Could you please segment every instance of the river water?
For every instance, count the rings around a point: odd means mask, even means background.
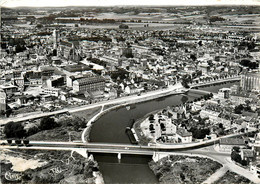
[[[201,95],[188,92],[187,95],[173,95],[145,102],[132,105],[131,106],[130,110],[128,110],[124,107],[114,110],[104,115],[93,124],[90,134],[90,138],[91,142],[116,143],[123,143],[130,144],[129,139],[125,132],[126,127],[131,126],[134,118],[134,121],[142,117],[148,113],[153,111],[165,108],[168,106],[178,105],[189,100],[193,100]],[[116,154],[94,154],[94,158],[98,161],[100,168],[104,178],[105,183],[158,183],[158,179],[156,177],[152,172],[147,164],[152,158],[148,156],[126,155],[122,155],[122,158],[120,162],[119,161]],[[212,92],[217,92],[221,88],[225,87],[229,87],[235,84],[239,84],[238,82],[232,83],[221,84],[216,86],[202,87],[198,89],[200,89]]]

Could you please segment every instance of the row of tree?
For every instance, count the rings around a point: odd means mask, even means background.
[[[54,128],[59,126],[59,124],[55,122],[56,121],[52,118],[48,117],[43,117],[40,123],[40,126],[38,127],[35,126],[31,128],[26,131],[22,122],[10,122],[5,125],[4,129],[4,133],[7,139],[8,138],[23,138],[34,134],[40,131],[53,129]]]

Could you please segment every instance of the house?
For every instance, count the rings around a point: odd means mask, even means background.
[[[165,134],[170,137],[175,137],[175,136],[177,129],[176,125],[170,122],[165,124],[165,130],[166,128]]]
[[[202,71],[202,74],[207,74],[208,73],[210,68],[208,64],[209,63],[200,63],[198,66],[198,70]]]
[[[33,95],[22,95],[16,98],[18,99],[16,100],[17,104],[22,105],[28,104],[32,104],[35,98]]]
[[[53,76],[46,80],[46,83],[48,88],[57,87],[63,86],[65,84],[65,80],[63,76],[62,76],[57,75]]]
[[[256,127],[258,123],[257,124],[257,120],[258,114],[256,113],[244,111],[242,113],[242,117],[245,123],[246,121],[247,125],[247,128],[254,127]]]
[[[131,85],[127,85],[124,90],[125,90],[125,93],[128,94],[136,94],[142,92],[140,91],[144,91],[143,90],[142,86],[141,89],[139,86],[139,88],[134,86],[133,84],[129,84]]]
[[[6,94],[7,95],[11,95],[18,91],[18,87],[11,84],[3,84],[5,85],[0,85],[0,89],[2,89]]]
[[[41,85],[42,83],[42,74],[41,72],[33,71],[28,71],[27,73],[26,71],[25,78],[25,82],[27,85],[34,86]]]
[[[61,90],[58,88],[50,87],[52,88],[43,88],[42,91],[43,94],[48,95],[54,96],[58,97],[60,93]]]
[[[230,99],[232,102],[233,103],[236,105],[242,104],[246,104],[244,103],[248,100],[249,101],[253,100],[250,98],[245,96],[233,94],[231,96],[230,94]]]
[[[240,156],[241,154],[241,159],[244,160],[248,161],[246,162],[248,163],[254,161],[255,157],[255,154],[253,150],[251,149],[241,149]]]
[[[209,120],[215,122],[213,121],[217,121],[220,114],[221,113],[209,110],[201,110],[200,113],[200,117],[203,118],[209,118]]]
[[[257,133],[254,138],[254,146],[259,146],[260,144],[260,133]],[[258,156],[260,152],[257,152],[257,154]]]
[[[254,164],[253,162],[250,166],[250,171],[255,174],[255,175],[259,177],[260,175],[260,164],[256,162]]]
[[[231,153],[233,147],[244,147],[245,145],[245,141],[243,139],[239,138],[222,138],[221,140],[220,138],[219,145],[219,150],[225,152],[229,152]]]
[[[202,109],[204,105],[205,104],[201,101],[196,101],[198,102],[193,102],[192,109],[192,111],[197,111]]]
[[[182,128],[178,128],[176,132],[176,137],[178,142],[184,143],[188,143],[192,142],[192,133],[187,131],[186,129]]]
[[[228,88],[221,88],[223,89],[219,89],[217,96],[221,99],[228,99],[230,94],[230,91],[232,91]]]
[[[220,123],[226,128],[231,127],[231,120],[225,118],[219,117],[218,116],[217,121],[219,125]]]
[[[42,101],[45,102],[50,102],[54,100],[54,96],[47,94],[46,95],[42,95],[41,98]]]

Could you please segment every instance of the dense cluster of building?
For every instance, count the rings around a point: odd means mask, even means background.
[[[145,119],[142,124],[142,130],[144,131],[144,135],[155,141],[171,142],[176,143],[185,143],[199,140],[200,139],[209,139],[240,132],[244,132],[254,128],[257,129],[260,124],[259,109],[260,105],[259,98],[259,90],[255,91],[258,86],[252,86],[250,92],[246,92],[238,85],[233,85],[232,87],[220,89],[211,99],[206,99],[190,101],[188,104],[176,107],[169,107]],[[202,133],[204,129],[209,129],[202,135],[198,135],[197,129]],[[244,81],[242,78],[241,83],[243,87]],[[194,125],[196,125],[196,129],[194,129]]]
[[[57,109],[67,105],[92,103],[100,100],[111,99],[126,95],[139,94],[146,91],[164,88],[179,82],[183,82],[185,86],[210,81],[236,76],[242,73],[246,80],[242,87],[246,89],[258,84],[260,80],[251,80],[252,73],[247,73],[248,68],[240,64],[241,60],[250,60],[250,64],[258,65],[259,57],[259,49],[255,44],[259,39],[259,35],[255,33],[247,33],[243,31],[225,31],[194,24],[187,27],[173,24],[173,28],[164,31],[149,29],[87,29],[79,27],[71,27],[67,29],[58,26],[44,24],[39,26],[40,18],[32,24],[23,25],[22,20],[21,24],[12,23],[12,20],[6,21],[2,29],[0,76],[0,88],[5,91],[7,108],[1,109],[19,109],[27,106],[26,112],[30,112],[30,103],[35,106],[31,111],[46,109],[50,110]]]

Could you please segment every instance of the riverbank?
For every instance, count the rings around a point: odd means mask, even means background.
[[[32,119],[38,119],[43,117],[57,115],[55,114],[72,113],[87,110],[94,108],[103,106],[108,105],[115,104],[136,103],[140,101],[146,101],[151,100],[165,96],[182,93],[181,90],[184,90],[183,86],[179,83],[172,86],[170,86],[166,89],[162,89],[154,91],[146,92],[139,96],[138,95],[134,95],[113,99],[111,100],[98,102],[93,104],[85,105],[79,107],[65,108],[61,110],[51,112],[47,112],[43,113],[43,112],[23,117],[14,117],[10,118],[0,119],[0,125],[3,125],[11,121],[16,122],[24,121]]]
[[[110,107],[111,104],[121,104],[130,102],[133,103],[132,100],[139,100],[146,101],[154,99],[171,95],[181,93],[180,91],[185,90],[185,88],[179,83],[176,84],[168,87],[168,88],[144,93],[140,96],[134,95],[118,98],[111,100],[98,102],[94,104],[85,105],[78,107],[73,107],[65,108],[61,110],[50,112],[42,112],[27,116],[4,118],[0,119],[0,125],[3,125],[11,121],[15,122],[24,121],[32,119],[43,118],[41,117],[56,115],[56,114],[71,113],[86,110],[93,108],[102,106],[102,105]],[[218,85],[222,83],[224,83],[231,79],[225,79],[225,81],[223,82],[223,80],[219,81],[213,81],[213,83]],[[202,86],[211,85],[211,81],[210,84],[204,83],[206,84],[196,84],[196,87]],[[193,86],[191,85],[191,87],[195,87]],[[239,80],[241,79],[236,79]]]
[[[168,106],[177,106],[188,100],[192,101],[196,98],[202,97],[199,95],[189,94],[189,92],[184,95],[172,95],[155,100],[148,101],[134,104],[134,107],[126,108],[122,107],[115,110],[110,111],[95,121],[96,122],[92,125],[90,137],[91,142],[100,143],[128,144],[130,143],[129,139],[125,132],[126,127],[132,126],[132,120],[135,119],[136,121],[142,118],[149,113],[165,108]],[[158,181],[153,173],[151,176],[151,171],[147,163],[151,160],[151,156],[147,159],[134,155],[130,157],[132,157],[131,162],[129,162],[127,166],[123,167],[122,163],[127,155],[122,155],[121,163],[118,163],[117,155],[110,156],[107,154],[102,154],[102,158],[94,157],[100,164],[100,168],[106,182],[111,183],[114,181],[114,183],[127,183],[138,180],[138,183],[148,183],[152,177],[154,181]],[[139,167],[134,164],[138,160],[142,160],[144,166]],[[168,149],[168,147],[173,145],[157,145],[154,147],[158,148],[160,147]],[[180,144],[172,146],[180,149]],[[138,173],[142,173],[142,176],[138,177]],[[222,88],[223,85],[220,85],[219,88]],[[214,144],[213,142],[209,142],[209,144]],[[121,176],[119,178],[119,172]],[[147,174],[150,177],[146,177]],[[191,145],[187,145],[188,147]]]
[[[160,114],[160,118],[166,123],[162,123],[166,126],[167,126],[167,121],[170,125],[169,121],[173,123],[174,120],[169,117],[168,117],[170,112],[171,113],[171,117],[174,110],[172,112],[171,110],[167,113],[167,109],[163,108],[163,109],[155,111],[151,113],[146,114],[145,116],[137,120],[134,126],[136,133],[141,141],[141,144],[146,145],[150,142],[150,146],[154,146],[162,148],[176,148],[174,149],[193,147],[204,145],[208,145],[213,144],[215,140],[217,142],[220,138],[233,137],[239,136],[243,134],[244,133],[232,133],[225,136],[214,138],[202,140],[194,140],[190,142],[181,143],[177,142],[176,137],[170,137],[168,140],[168,137],[161,141],[157,141],[157,137],[159,140],[159,138],[167,136],[166,134],[159,131],[166,131],[161,128],[160,130],[160,122],[154,124],[153,120],[152,123],[147,120],[148,116],[153,115]],[[210,92],[206,91],[205,92],[206,96],[204,96],[205,99],[209,99],[208,96]],[[192,92],[196,93],[197,91],[202,93],[204,91],[200,90],[190,90],[190,92]],[[195,98],[194,101],[204,99],[201,97],[197,98]],[[235,83],[233,81],[229,82],[228,81],[229,85]],[[175,124],[178,130],[178,121],[176,125],[176,122]],[[168,131],[172,129],[173,128],[168,127]],[[224,85],[228,84],[225,81],[223,84]],[[255,131],[254,129],[250,129],[249,131]],[[175,134],[176,130],[174,133],[174,127],[173,129],[173,134]],[[166,113],[163,113],[163,110],[166,111]],[[175,108],[176,114],[177,112],[176,109]],[[181,107],[179,110],[182,110]],[[190,125],[185,124],[188,126]],[[171,133],[167,133],[170,134],[171,136]],[[188,110],[187,111],[189,114]],[[159,114],[157,113],[160,112]]]
[[[91,141],[90,138],[90,134],[92,126],[95,122],[96,121],[105,114],[114,110],[121,109],[119,108],[130,106],[134,104],[138,104],[149,101],[162,98],[173,95],[178,95],[187,93],[185,92],[187,91],[180,92],[172,91],[168,91],[165,93],[161,93],[155,96],[148,96],[144,98],[137,98],[119,105],[113,106],[112,107],[105,105],[107,106],[102,106],[101,111],[97,114],[90,120],[89,120],[85,129],[82,134],[82,140],[83,142],[87,142]],[[82,111],[84,111],[83,109]]]
[[[139,144],[142,145],[147,145],[153,140],[144,135],[141,125],[145,119],[149,117],[152,114],[154,114],[160,111],[161,110],[157,110],[155,111],[154,111],[145,115],[144,117],[137,120],[135,122],[133,125],[133,127],[135,131],[137,136],[138,136],[139,140]]]
[[[43,141],[44,140],[60,141],[64,142],[65,141],[79,141],[81,138],[82,133],[87,122],[92,118],[99,112],[101,108],[99,107],[95,107],[97,108],[90,109],[84,113],[78,112],[73,113],[69,114],[62,114],[58,116],[57,115],[50,118],[54,118],[55,122],[57,123],[57,127],[55,127],[49,130],[41,130],[40,127],[40,123],[42,119],[43,118],[32,121],[26,121],[22,123],[27,127],[31,127],[30,128],[26,128],[27,132],[31,132],[27,138],[27,139],[36,141],[39,140]]]

